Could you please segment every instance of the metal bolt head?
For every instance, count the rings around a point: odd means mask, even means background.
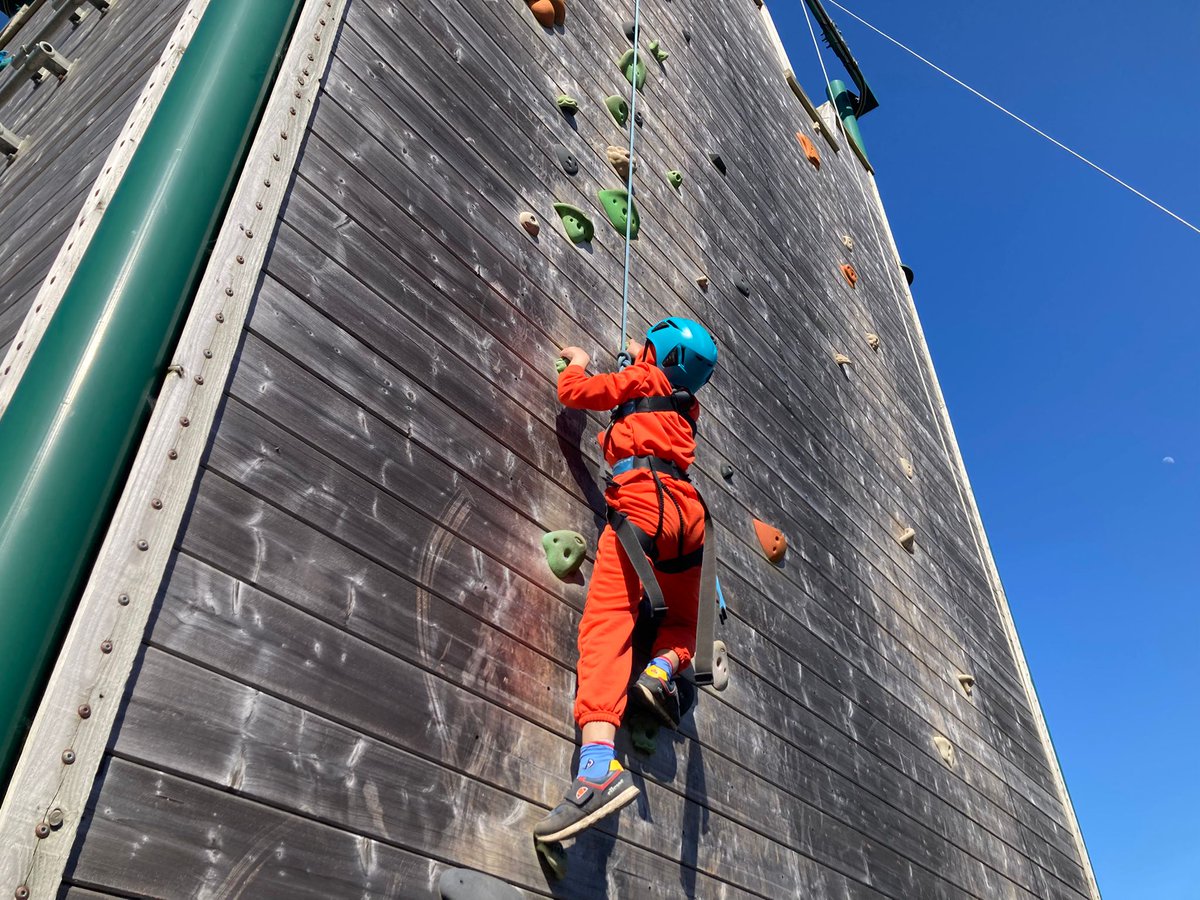
[[[51,829],[57,829],[64,823],[64,814],[61,808],[54,808],[49,813],[47,817],[47,821]]]
[[[211,359],[213,355],[212,351],[210,349],[206,349],[203,354],[206,359]]]
[[[148,541],[142,539],[137,542],[137,548],[141,551],[147,551],[149,547]]]
[[[162,510],[163,506],[162,500],[158,498],[154,498],[151,502],[151,507],[156,510]]]
[[[62,752],[61,758],[63,763],[69,765],[73,764],[76,759],[76,753],[71,749],[67,749]]]
[[[77,712],[81,719],[89,719],[92,711],[90,705],[84,704],[79,706]]]
[[[204,385],[204,378],[202,375],[198,375],[193,379],[197,385]]]
[[[118,598],[118,603],[123,606],[127,606],[130,602],[130,596],[126,593],[122,593]]]
[[[236,256],[236,262],[239,264],[244,264],[245,262],[244,256],[240,255]]]
[[[225,292],[226,295],[232,297],[234,294],[234,289],[231,287],[226,287]]]
[[[51,832],[50,826],[43,822],[40,822],[35,825],[34,832],[35,835],[39,840],[47,838]]]
[[[179,421],[181,426],[186,427],[190,426],[190,419],[186,416],[182,416]]]
[[[174,460],[178,459],[178,452],[174,449],[170,449],[167,454],[169,459]]]
[[[30,889],[25,885],[19,885],[14,893],[15,900],[27,900],[30,896]]]
[[[113,643],[110,639],[106,639],[100,643],[100,647],[101,651],[106,654],[110,653],[113,649]]]

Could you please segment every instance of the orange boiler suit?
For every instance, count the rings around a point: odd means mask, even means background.
[[[577,693],[574,712],[578,726],[599,720],[619,727],[625,709],[633,662],[632,638],[642,596],[641,582],[610,525],[601,534],[578,636]],[[703,546],[705,509],[697,491],[690,483],[659,473],[664,495],[660,500],[653,471],[635,468],[612,479],[604,495],[609,505],[625,513],[633,524],[657,539],[658,559],[665,562],[693,552]],[[695,438],[689,421],[677,412],[633,412],[614,422],[599,438],[608,465],[630,456],[649,456],[672,462],[685,473],[695,457]],[[665,373],[646,358],[616,373],[588,376],[581,365],[568,365],[558,377],[558,397],[565,406],[596,411],[612,409],[632,399],[670,395],[674,390]],[[701,568],[698,564],[680,572],[655,572],[669,609],[659,624],[655,651],[672,650],[678,655],[682,672],[694,656]],[[699,411],[697,403],[691,411],[693,421]]]

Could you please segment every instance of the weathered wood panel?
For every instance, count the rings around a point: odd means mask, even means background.
[[[539,29],[521,1],[351,0],[187,523],[69,881],[116,894],[426,896],[444,865],[482,867],[534,893],[573,896],[1081,898],[1089,890],[950,463],[897,293],[903,289],[858,165],[844,149],[816,172],[803,159],[793,136],[807,116],[789,91],[753,3],[645,0],[644,36],[663,39],[672,58],[650,67],[638,147],[642,235],[635,246],[631,296],[637,328],[671,311],[695,316],[713,328],[723,351],[721,374],[706,391],[699,479],[722,529],[722,577],[730,598],[734,681],[727,693],[704,695],[694,717],[650,759],[630,759],[646,788],[639,804],[576,843],[568,882],[547,883],[527,837],[530,824],[558,798],[575,746],[570,710],[582,584],[559,584],[544,567],[539,536],[554,527],[596,532],[602,462],[593,438],[601,418],[562,412],[554,398],[553,349],[570,341],[612,352],[618,331],[623,246],[593,202],[597,188],[619,186],[603,149],[624,140],[600,101],[627,86],[616,69],[628,3],[571,4],[565,30]],[[582,249],[563,239],[550,203],[558,199],[594,209],[598,236]],[[763,561],[748,524],[754,515],[780,525],[792,543],[785,567]],[[918,551],[910,556],[895,540],[901,522],[918,528]],[[566,91],[584,104],[571,121],[552,102]],[[515,223],[526,208],[543,220],[532,241]],[[557,146],[575,154],[581,171],[569,178],[556,161]],[[949,737],[959,758],[946,766],[931,739]],[[852,260],[862,279],[852,290],[837,271]],[[961,694],[957,672],[976,675],[975,697]],[[856,359],[847,375],[832,362],[836,350]],[[662,176],[671,167],[686,172],[678,192]],[[707,160],[713,149],[730,164],[723,176]],[[866,330],[882,336],[879,354],[865,346]],[[898,458],[916,461],[911,481]]]

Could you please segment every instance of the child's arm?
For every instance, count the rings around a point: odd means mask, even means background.
[[[645,367],[641,365],[630,366],[620,372],[608,374],[587,375],[585,368],[590,359],[589,354],[577,347],[568,347],[560,351],[560,356],[568,362],[568,366],[558,375],[558,393],[560,402],[571,408],[595,410],[609,410],[632,397],[638,396],[646,377]]]

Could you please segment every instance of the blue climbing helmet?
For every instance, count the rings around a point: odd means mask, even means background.
[[[663,370],[674,387],[695,393],[708,382],[716,366],[718,355],[717,345],[708,331],[696,321],[680,317],[669,317],[652,326],[647,334],[646,343],[654,348],[656,363]]]

